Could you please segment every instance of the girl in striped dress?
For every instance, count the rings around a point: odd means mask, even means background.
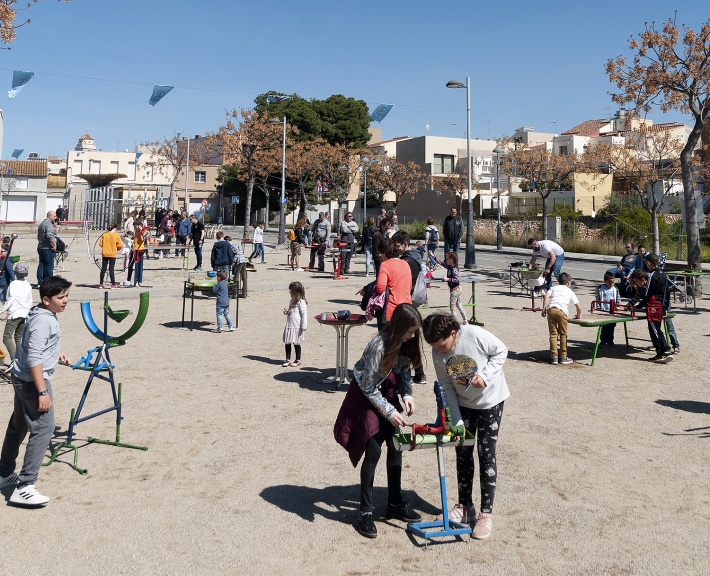
[[[286,359],[282,366],[285,367],[297,367],[301,365],[301,343],[304,338],[304,334],[307,328],[307,302],[305,298],[305,290],[303,285],[299,282],[291,282],[289,285],[290,300],[288,308],[284,308],[283,313],[287,316],[286,325],[283,334],[283,341],[285,345]],[[295,349],[295,360],[290,362],[292,344]]]

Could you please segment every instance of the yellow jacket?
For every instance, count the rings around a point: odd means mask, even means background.
[[[116,258],[117,254],[117,251],[123,249],[123,243],[118,233],[113,230],[103,234],[99,240],[99,244],[102,248],[102,256],[106,258]]]

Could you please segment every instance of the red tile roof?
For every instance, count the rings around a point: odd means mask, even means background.
[[[12,176],[41,176],[46,177],[48,173],[48,164],[46,160],[5,160],[1,163],[5,165],[5,168],[0,170],[5,177],[9,174]]]
[[[595,136],[598,136],[601,128],[605,125],[609,123],[609,119],[600,119],[596,120],[588,120],[562,133],[561,135]]]

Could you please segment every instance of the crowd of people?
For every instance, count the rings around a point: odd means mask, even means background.
[[[394,434],[415,415],[414,385],[427,383],[422,343],[430,345],[433,365],[448,400],[452,429],[471,430],[476,444],[456,447],[457,503],[449,512],[449,520],[472,525],[472,537],[483,540],[491,536],[497,473],[496,449],[504,403],[510,394],[503,369],[509,350],[494,334],[468,321],[462,305],[458,253],[465,226],[454,207],[439,230],[433,219],[427,221],[424,241],[413,245],[408,233],[398,229],[397,216],[382,210],[377,217],[368,217],[361,231],[349,211],[337,227],[335,241],[344,252],[343,269],[347,273],[359,238],[365,255],[365,278],[374,273],[374,280],[360,292],[368,295],[368,309],[374,308],[378,331],[363,351],[334,425],[334,438],[345,448],[354,467],[362,460],[357,531],[369,539],[377,536],[373,499],[374,476],[385,443],[388,499],[385,516],[407,522],[420,521],[421,516],[401,494],[402,456],[394,442]],[[50,210],[38,230],[38,280],[41,303],[34,308],[28,266],[22,262],[10,266],[8,239],[2,239],[5,256],[1,271],[0,298],[8,315],[3,340],[12,360],[11,377],[17,399],[0,457],[0,486],[15,486],[10,503],[39,507],[49,500],[35,489],[41,458],[53,430],[51,375],[57,363],[68,359],[60,352],[57,314],[64,309],[70,283],[53,275],[53,254],[57,249],[59,215]],[[652,360],[665,363],[681,350],[670,318],[669,282],[657,256],[627,242],[626,253],[614,268],[609,268],[595,294],[601,310],[621,308],[621,295],[631,298],[629,306],[646,310],[649,333],[656,355]],[[145,210],[131,211],[118,234],[116,224],[109,225],[98,241],[102,254],[99,288],[116,288],[115,262],[122,254],[124,270],[135,287],[143,284],[143,264],[151,231],[157,231],[164,247],[175,241],[174,257],[182,257],[191,244],[197,259],[194,271],[202,270],[205,228],[195,215],[170,211],[156,214],[153,228],[149,225]],[[574,305],[577,319],[582,310],[569,273],[561,271],[565,260],[564,248],[552,241],[529,238],[531,270],[542,259],[541,273],[544,277],[542,315],[548,323],[551,364],[569,364],[567,329],[569,306]],[[218,231],[210,255],[210,268],[216,272],[216,332],[235,331],[229,312],[229,275],[246,280],[246,265],[258,257],[264,262],[264,223],[259,221],[254,230],[254,250],[248,258],[238,242]],[[332,226],[328,214],[322,212],[312,225],[302,217],[289,233],[290,270],[300,271],[301,246],[310,247],[309,268],[323,271],[325,251],[331,243]],[[304,283],[290,282],[288,306],[282,309],[287,321],[282,336],[285,354],[284,367],[301,367],[308,313]],[[416,292],[423,278],[431,278],[436,267],[442,267],[450,294],[449,314],[437,312],[422,319]],[[448,366],[454,357],[467,357],[476,368],[463,384],[452,376]],[[20,445],[28,431],[30,436],[21,473],[14,472]],[[614,346],[614,324],[605,325],[601,333],[601,346]],[[475,452],[478,456],[480,504],[477,513],[474,492]],[[47,335],[54,343],[49,353],[34,336]],[[670,342],[664,337],[663,321],[667,321]],[[443,239],[443,258],[435,253]],[[161,248],[161,257],[168,256],[170,248]]]

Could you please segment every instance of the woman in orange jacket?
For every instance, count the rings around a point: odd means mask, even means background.
[[[116,224],[110,224],[107,232],[102,235],[99,240],[99,245],[102,249],[102,263],[99,286],[100,290],[104,288],[104,279],[107,267],[109,270],[109,274],[111,283],[110,288],[117,288],[118,286],[115,280],[115,263],[118,250],[123,249],[123,243],[119,235],[115,230]]]

